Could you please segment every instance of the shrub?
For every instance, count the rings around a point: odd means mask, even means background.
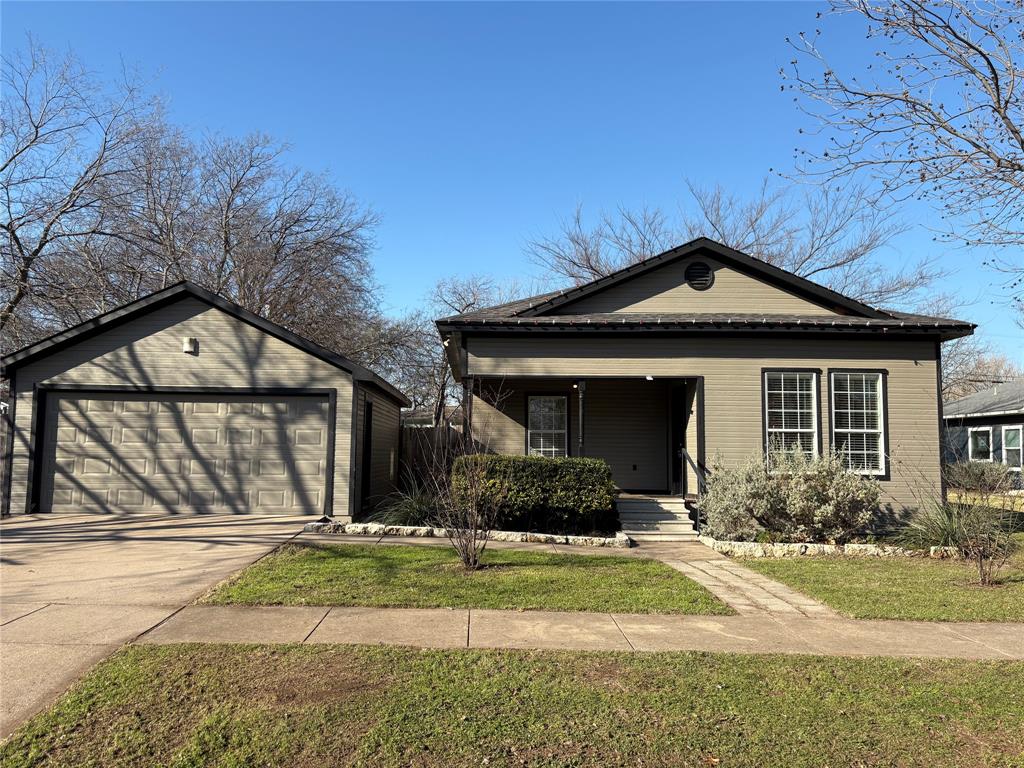
[[[865,530],[878,507],[880,491],[877,481],[847,472],[840,457],[831,454],[812,460],[800,454],[780,454],[771,457],[771,471],[762,457],[756,455],[737,467],[716,466],[709,478],[708,490],[701,502],[701,509],[706,514],[708,531],[716,537],[738,540],[768,539],[796,542],[814,542],[845,543]]]
[[[460,457],[454,461],[452,471],[452,485],[455,492],[466,487],[467,472],[478,467],[484,472],[485,484],[482,503],[493,506],[497,516],[495,527],[500,529],[572,534],[612,530],[616,527],[613,509],[614,485],[608,463],[598,459],[568,457],[558,458],[482,454]]]
[[[700,499],[700,512],[706,519],[704,529],[709,535],[722,540],[745,541],[761,540],[764,529],[757,521],[764,517],[767,509],[779,503],[762,459],[753,456],[741,465],[731,467],[715,466],[709,478],[706,492]]]
[[[943,468],[944,477],[949,488],[982,493],[997,493],[1006,491],[1014,486],[1014,476],[1006,465],[994,462],[968,462],[947,463]]]

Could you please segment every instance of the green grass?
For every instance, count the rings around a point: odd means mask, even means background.
[[[484,569],[466,573],[449,547],[350,545],[313,546],[289,545],[252,566],[205,598],[206,603],[262,605],[331,605],[385,607],[436,607],[641,613],[724,614],[732,612],[703,587],[664,564],[647,558],[600,555],[573,555],[494,549],[484,551]]]
[[[738,655],[695,653],[651,654],[496,651],[426,651],[383,647],[174,645],[126,647],[96,669],[51,708],[28,723],[0,748],[0,767],[253,766],[564,766],[849,766],[1020,766],[1024,760],[1024,663]]]
[[[823,602],[840,612],[855,618],[950,621],[1024,621],[1024,535],[1020,535],[1022,548],[1001,572],[999,584],[989,587],[978,586],[976,569],[968,563],[921,558],[905,559],[873,558],[817,558],[747,559],[744,564]]]

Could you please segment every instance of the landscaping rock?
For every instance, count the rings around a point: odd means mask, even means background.
[[[723,541],[702,534],[699,541],[717,552],[730,556],[752,558],[777,558],[811,556],[882,557],[924,557],[924,551],[911,550],[893,546],[870,544],[856,544],[836,545],[812,543],[768,543]],[[929,556],[937,558],[958,556],[955,549],[933,547]]]
[[[447,534],[445,529],[420,526],[407,526],[385,525],[378,523],[357,523],[321,522],[309,522],[303,527],[304,532],[331,535],[346,535],[423,537],[446,538]],[[625,534],[620,531],[612,537],[584,536],[572,536],[531,532],[499,531],[491,531],[489,538],[493,541],[525,543],[560,544],[591,547],[612,547],[627,548],[633,546],[633,541]]]

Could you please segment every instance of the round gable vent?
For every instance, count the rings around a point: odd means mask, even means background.
[[[694,262],[687,266],[684,273],[684,277],[687,283],[694,289],[700,291],[709,289],[714,284],[714,272],[708,264],[703,262]]]

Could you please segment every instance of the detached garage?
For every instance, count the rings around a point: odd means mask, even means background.
[[[393,490],[398,469],[399,411],[408,401],[398,390],[368,370],[196,286],[183,282],[3,358],[3,376],[9,379],[13,405],[8,411],[13,437],[6,459],[3,513],[132,512],[322,515],[350,518]]]

